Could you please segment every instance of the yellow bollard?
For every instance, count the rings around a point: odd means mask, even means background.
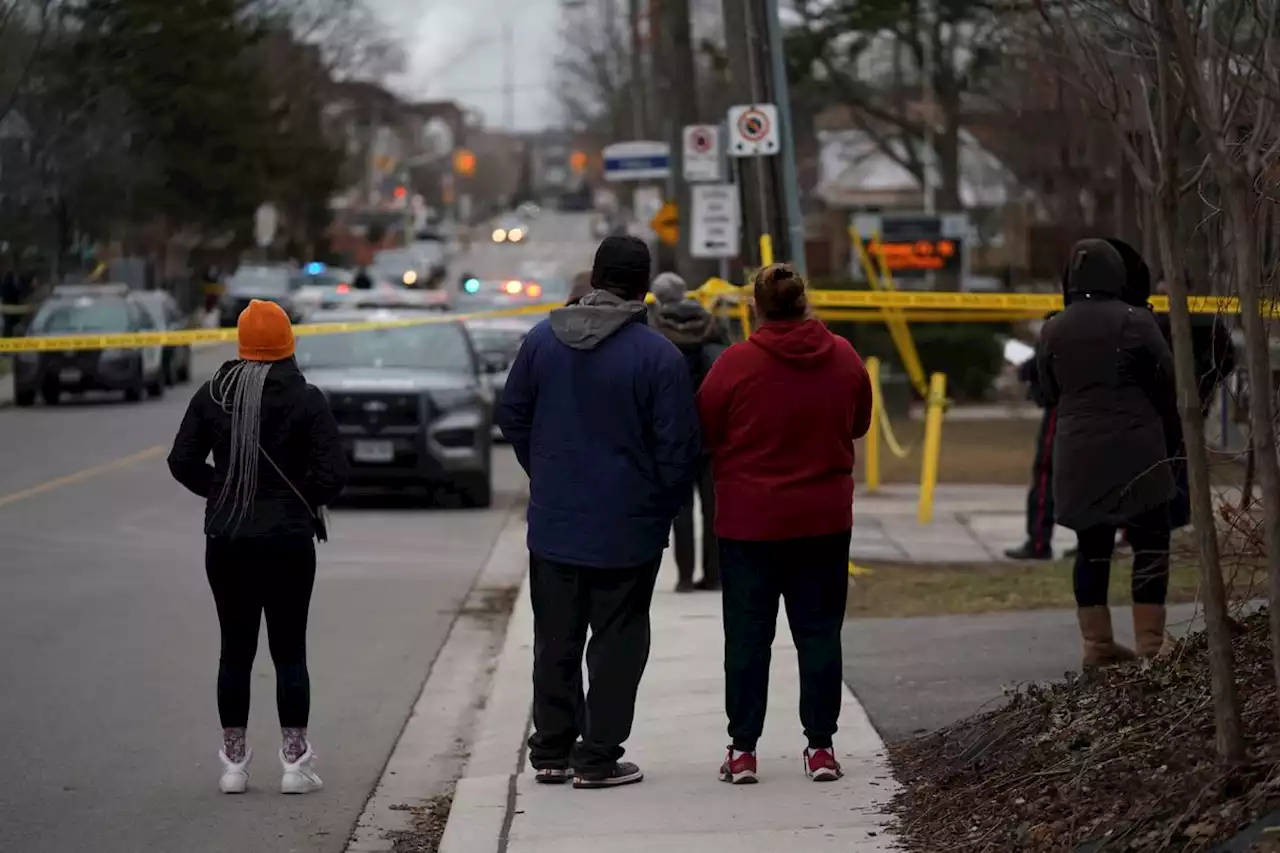
[[[774,255],[771,235],[767,234],[762,234],[759,239],[760,250],[762,266],[766,267],[774,263]]]
[[[920,494],[918,509],[918,523],[927,524],[932,521],[933,513],[934,493],[936,488],[941,445],[943,415],[946,402],[946,376],[941,373],[934,373],[931,378],[927,405]]]
[[[871,384],[873,395],[871,426],[867,433],[864,445],[865,461],[865,487],[868,492],[874,492],[879,489],[881,481],[880,474],[880,436],[879,411],[883,403],[881,399],[880,375],[881,363],[879,358],[871,357],[866,360],[866,366]]]

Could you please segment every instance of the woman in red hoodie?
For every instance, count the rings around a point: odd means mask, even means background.
[[[721,553],[725,642],[726,706],[732,742],[720,771],[721,780],[736,784],[756,781],[755,747],[764,725],[770,661],[780,597],[785,605],[798,655],[801,684],[800,717],[809,744],[804,754],[805,773],[816,781],[833,781],[842,775],[832,745],[842,701],[842,656],[840,638],[848,590],[847,570],[852,521],[854,442],[869,430],[873,395],[865,366],[849,342],[833,334],[809,312],[805,284],[792,267],[779,264],[762,269],[755,282],[755,304],[764,322],[747,340],[728,349],[714,364],[697,395],[706,450],[711,454],[717,506],[715,524]]]

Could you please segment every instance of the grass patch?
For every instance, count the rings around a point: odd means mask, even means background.
[[[1040,563],[930,564],[865,563],[872,573],[851,578],[847,614],[850,618],[905,617],[1074,608],[1071,560]],[[1265,562],[1259,558],[1235,558],[1224,571],[1229,585],[1229,596],[1236,599],[1252,597],[1261,586],[1266,574]],[[1171,562],[1169,604],[1197,601],[1199,595],[1200,579],[1197,561],[1189,555],[1177,554]],[[1113,561],[1110,589],[1111,602],[1128,602],[1131,562],[1128,558]]]
[[[1026,485],[1030,479],[1039,421],[1024,419],[994,419],[944,423],[938,480],[943,483]],[[881,478],[884,483],[918,483],[920,479],[924,428],[923,422],[903,420],[892,424],[897,441],[910,452],[905,459],[899,459],[881,442]],[[865,439],[857,444],[858,476],[865,479]]]
[[[956,484],[1027,485],[1030,481],[1040,421],[1036,419],[1007,418],[999,419],[943,422],[942,449],[939,461],[939,483]],[[903,448],[910,451],[905,459],[895,457],[881,441],[881,478],[884,483],[920,483],[924,422],[902,420],[893,422],[894,433]],[[1211,454],[1211,483],[1215,486],[1240,485],[1243,481],[1243,455]],[[865,481],[865,439],[858,442],[856,477]]]

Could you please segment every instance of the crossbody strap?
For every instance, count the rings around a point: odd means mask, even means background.
[[[286,475],[268,453],[259,444],[259,450],[261,454],[304,506],[312,517],[320,519],[316,512],[300,491]]]

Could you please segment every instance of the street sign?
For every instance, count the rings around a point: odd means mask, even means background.
[[[771,104],[745,105],[731,107],[728,114],[728,121],[730,141],[729,154],[736,157],[764,156],[777,154],[780,148],[777,107]]]
[[[260,248],[267,248],[274,240],[279,223],[279,215],[274,206],[269,203],[262,203],[255,213],[254,228],[255,241]]]
[[[666,142],[650,141],[632,141],[612,144],[603,149],[604,179],[612,182],[623,181],[665,180],[670,174],[670,147]]]
[[[735,184],[719,183],[715,184],[698,184],[691,187],[692,215],[691,219],[690,250],[694,258],[734,258],[740,253],[740,219],[738,190]]]
[[[723,180],[720,144],[720,128],[713,125],[691,125],[685,127],[683,133],[683,171],[686,182],[718,182]]]
[[[679,209],[675,202],[667,201],[650,222],[650,226],[661,242],[669,246],[676,246],[679,242],[680,230]]]
[[[942,273],[960,276],[967,274],[967,246],[970,227],[965,214],[944,214],[904,213],[900,214],[861,214],[853,217],[852,224],[858,229],[873,263],[879,268],[881,254],[894,280],[922,283],[932,275]],[[863,278],[860,260],[854,257],[855,277]]]

